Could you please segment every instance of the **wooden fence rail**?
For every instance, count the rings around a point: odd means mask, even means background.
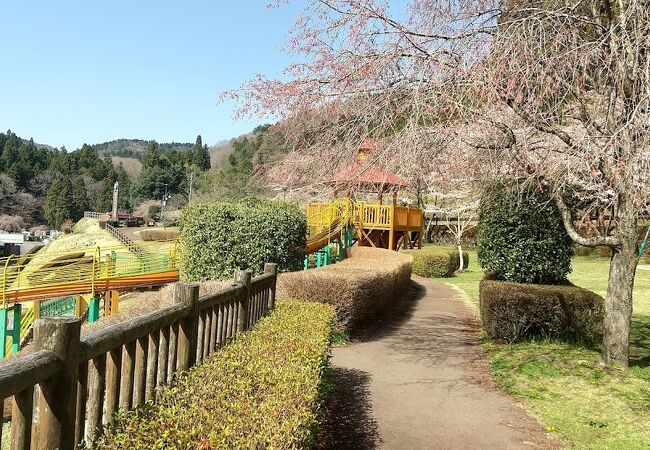
[[[104,218],[106,219],[110,218],[110,214],[97,212],[89,211],[85,211],[84,214],[84,218],[89,218],[100,219]]]
[[[177,284],[172,306],[80,336],[81,322],[75,318],[43,318],[36,321],[33,350],[0,363],[0,401],[12,397],[11,449],[72,449],[84,442],[89,445],[102,432],[102,427],[112,422],[116,411],[132,409],[146,402],[155,401],[159,389],[170,382],[180,373],[199,363],[252,326],[274,307],[277,276],[277,264],[265,264],[265,273],[252,279],[250,271],[239,271],[232,286],[214,293],[199,297],[199,284]]]

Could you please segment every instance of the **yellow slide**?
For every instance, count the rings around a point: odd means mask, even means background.
[[[304,253],[308,255],[317,251],[322,248],[334,239],[340,236],[341,231],[339,226],[341,222],[340,218],[336,218],[331,224],[329,229],[326,229],[309,238],[307,241]]]
[[[317,251],[324,247],[332,241],[340,238],[342,233],[350,223],[353,209],[353,203],[348,199],[338,199],[327,205],[324,209],[320,208],[312,210],[308,209],[308,223],[312,231],[313,235],[308,237],[304,253],[308,255]]]

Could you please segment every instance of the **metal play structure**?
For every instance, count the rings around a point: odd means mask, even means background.
[[[345,249],[356,243],[361,246],[368,246],[396,250],[403,248],[421,248],[424,222],[422,209],[397,205],[397,192],[408,184],[396,175],[372,163],[369,158],[376,146],[374,142],[366,140],[357,151],[356,160],[330,179],[325,181],[325,185],[334,187],[334,200],[329,202],[311,203],[307,208],[308,240],[307,238],[305,268],[308,267],[310,255],[315,255],[315,266],[328,265],[332,260],[332,244],[336,244],[338,260],[345,258]],[[361,195],[376,195],[376,203],[365,202],[357,200]],[[392,203],[384,204],[383,199],[385,194],[392,194]]]
[[[119,292],[159,286],[178,280],[175,246],[165,250],[159,242],[138,244],[138,253],[121,246],[83,249],[57,254],[40,252],[22,257],[12,256],[0,259],[1,276],[0,281],[0,358],[18,350],[22,339],[26,337],[34,320],[42,316],[74,315],[83,316],[90,322],[97,320],[100,314],[100,299],[104,299],[104,314],[109,315],[118,311]]]

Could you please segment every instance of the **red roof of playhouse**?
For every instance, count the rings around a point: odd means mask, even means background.
[[[376,187],[380,186],[384,189],[397,188],[402,188],[408,186],[407,182],[393,173],[373,164],[367,162],[368,154],[375,150],[377,144],[373,141],[366,139],[359,148],[357,152],[356,161],[344,167],[333,177],[325,181],[326,184],[369,185]]]

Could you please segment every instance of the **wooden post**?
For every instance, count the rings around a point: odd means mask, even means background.
[[[160,337],[160,332],[153,332],[148,336],[147,355],[146,382],[145,380],[145,401],[150,401],[154,399],[157,373],[157,366],[159,357],[158,352],[159,348],[158,348]]]
[[[82,295],[78,295],[77,297],[76,295],[76,309],[75,313],[76,317],[81,317],[86,310],[88,306],[88,305],[85,299]]]
[[[158,362],[157,367],[156,388],[167,384],[167,369],[169,357],[169,348],[170,331],[169,327],[165,327],[160,331]]]
[[[113,417],[119,406],[120,378],[122,355],[122,346],[107,353],[107,357],[106,370],[107,374],[105,399],[106,405],[106,409],[104,422],[110,425],[113,421]]]
[[[11,428],[11,449],[26,449],[30,448],[32,425],[33,404],[34,394],[34,387],[30,387],[14,395],[12,405]]]
[[[135,365],[134,374],[133,402],[132,407],[137,407],[144,403],[145,399],[146,375],[146,363],[148,356],[148,336],[144,336],[136,340]]]
[[[188,313],[180,322],[177,347],[178,357],[177,365],[179,371],[185,371],[195,365],[197,350],[197,339],[199,315],[198,306],[199,288],[199,284],[188,284],[182,283],[176,285],[175,298],[175,303],[180,303],[188,307]]]
[[[75,425],[78,369],[79,365],[79,345],[81,322],[78,318],[58,317],[40,319],[35,323],[34,338],[34,346],[36,350],[50,350],[64,363],[62,369],[56,374],[40,384],[40,391],[37,401],[37,413],[36,431],[33,437],[32,448],[45,449],[73,449],[75,445]]]
[[[121,360],[120,386],[119,403],[119,408],[124,411],[131,409],[133,398],[134,374],[135,360],[136,346],[136,342],[133,341],[123,346]]]
[[[248,271],[239,271],[237,274],[237,282],[245,287],[245,293],[240,299],[237,320],[237,333],[241,333],[247,330],[248,326],[248,316],[249,302],[251,290],[251,284],[252,272],[247,270]]]
[[[391,250],[395,250],[394,246],[395,224],[395,205],[393,204],[391,205],[390,206],[390,210],[389,215],[390,213],[389,238],[389,243],[388,248]]]
[[[90,360],[88,371],[88,395],[86,403],[87,409],[84,437],[86,444],[90,446],[97,434],[101,432],[105,388],[106,372],[106,355],[101,355]],[[82,423],[77,425],[81,427]]]

